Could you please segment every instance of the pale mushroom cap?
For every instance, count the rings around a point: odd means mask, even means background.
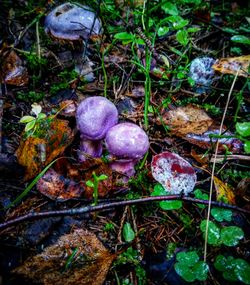
[[[45,29],[46,33],[50,33],[56,38],[64,40],[72,40],[87,39],[89,35],[90,31],[93,35],[102,33],[102,26],[100,20],[96,16],[94,12],[92,12],[90,8],[86,6],[80,6],[70,3],[65,3],[55,8],[46,16],[45,21]],[[93,24],[94,20],[95,22],[94,27]]]
[[[131,123],[122,123],[116,125],[110,129],[107,133],[106,138],[106,145],[108,150],[111,154],[116,156],[119,158],[123,158],[140,159],[147,151],[149,147],[149,142],[147,134],[140,127],[135,124]]]
[[[77,109],[76,116],[77,126],[81,134],[81,137],[85,139],[96,140],[100,140],[104,138],[108,130],[115,125],[118,121],[118,112],[114,104],[110,101],[104,97],[95,96],[84,99],[80,104]]]

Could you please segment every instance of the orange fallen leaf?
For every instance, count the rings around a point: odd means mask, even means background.
[[[238,69],[240,68],[240,70],[238,74],[238,76],[248,77],[249,78],[250,76],[248,72],[249,67],[250,63],[250,55],[246,55],[246,56],[235,57],[229,58],[222,58],[216,61],[212,67],[214,70],[223,74],[231,74],[236,75]]]
[[[89,231],[81,229],[76,229],[71,233],[63,236],[53,245],[46,248],[42,253],[30,258],[24,262],[24,264],[12,271],[16,274],[22,275],[36,283],[47,285],[59,285],[63,284],[68,285],[74,285],[78,284],[85,285],[99,285],[103,284],[109,269],[116,255],[109,252],[97,238],[94,234]]]
[[[205,111],[194,105],[190,104],[183,107],[179,107],[173,110],[168,111],[162,114],[162,119],[164,123],[170,128],[170,132],[178,136],[184,136],[189,133],[201,134],[208,130],[209,126],[211,126],[213,121],[207,114]]]
[[[219,178],[215,177],[214,178],[214,183],[216,191],[217,199],[217,201],[220,201],[225,202],[231,204],[235,204],[235,195],[233,192],[232,188],[228,185],[221,181]]]
[[[26,168],[25,176],[24,177],[24,181],[32,178],[38,174],[45,166],[58,156],[63,153],[66,147],[71,143],[73,139],[73,135],[72,131],[68,126],[68,122],[63,120],[53,119],[50,124],[50,128],[44,130],[43,136],[42,138],[34,137],[29,137],[25,140],[22,140],[19,147],[16,152],[18,163]]]

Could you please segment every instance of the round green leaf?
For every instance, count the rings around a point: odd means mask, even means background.
[[[86,185],[89,187],[94,188],[94,184],[91,180],[87,180],[89,181],[86,181]]]
[[[232,219],[232,211],[228,209],[218,208],[214,208],[211,210],[211,214],[215,219],[215,220],[219,222],[226,221],[231,221]]]
[[[231,41],[238,43],[249,45],[250,45],[250,38],[247,37],[243,35],[233,35],[235,36],[231,37]]]
[[[235,259],[234,261],[235,267],[234,272],[238,280],[246,284],[250,284],[250,264],[244,260],[242,259]]]
[[[130,224],[131,223],[125,223],[124,227],[123,228],[123,235],[124,239],[126,242],[130,242],[134,240],[135,236],[135,234]]]
[[[176,37],[177,41],[182,45],[185,46],[187,45],[189,41],[188,36],[188,32],[185,30],[179,30],[176,35]]]
[[[227,259],[222,255],[218,255],[216,258],[216,259],[214,263],[214,267],[219,271],[226,271],[227,269]]]
[[[175,270],[179,276],[180,275],[185,281],[190,282],[191,282],[195,281],[196,277],[192,271],[188,266],[186,266],[182,263],[177,262],[174,266]]]
[[[236,130],[241,136],[246,137],[250,136],[250,122],[244,122],[242,123],[236,123]]]
[[[170,201],[161,201],[160,203],[160,207],[164,210],[173,210],[180,209],[182,206],[182,201],[174,200]]]
[[[220,244],[220,230],[213,222],[209,221],[208,224],[208,243],[215,246]],[[203,236],[205,236],[206,228],[206,220],[203,220],[200,225],[200,228],[203,233]]]
[[[221,239],[222,243],[223,243],[228,246],[234,246],[238,244],[239,240],[243,238],[244,237],[244,233],[242,229],[236,226],[228,226],[230,227],[226,227],[221,230]]]
[[[199,189],[196,189],[194,192],[195,198],[203,200],[208,200],[208,198],[209,198],[207,194],[201,193],[203,192]],[[198,207],[202,209],[204,209],[206,206],[202,204],[197,204]]]
[[[207,274],[209,270],[209,268],[207,264],[203,261],[199,261],[195,264],[194,264],[193,268],[193,272],[197,280],[201,281],[205,281],[207,278]]]
[[[191,251],[187,252],[181,252],[176,255],[176,258],[178,262],[186,264],[186,266],[191,266],[195,263],[199,261],[199,257],[196,251]]]
[[[229,281],[237,281],[238,280],[236,276],[235,275],[234,271],[227,271],[223,272],[223,274],[224,279],[225,279]]]
[[[248,154],[250,154],[250,141],[246,141],[244,144],[244,151]]]

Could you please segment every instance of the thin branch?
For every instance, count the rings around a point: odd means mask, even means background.
[[[160,196],[148,197],[132,200],[119,201],[110,203],[103,204],[95,206],[86,206],[78,208],[72,209],[53,211],[39,212],[37,213],[33,212],[5,222],[0,224],[0,230],[10,227],[22,222],[30,220],[41,219],[49,217],[64,216],[69,216],[80,215],[92,212],[107,210],[113,210],[113,208],[144,203],[171,200],[181,200],[188,203],[197,203],[206,205],[210,205],[208,200],[204,200],[187,197],[183,197],[182,195],[172,195],[170,196]],[[226,208],[250,215],[250,210],[245,209],[232,205],[226,204],[221,202],[211,201],[211,205],[218,207]]]

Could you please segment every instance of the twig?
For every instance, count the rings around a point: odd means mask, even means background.
[[[168,200],[168,201],[173,200],[181,200],[188,203],[197,203],[201,204],[208,205],[210,201],[206,200],[197,199],[188,197],[184,197],[181,195],[172,195],[170,196],[160,196],[148,197],[132,200],[121,201],[110,203],[103,204],[95,206],[86,206],[78,208],[54,211],[50,211],[34,213],[30,213],[8,221],[0,224],[0,230],[4,229],[17,224],[21,222],[29,220],[40,219],[49,217],[64,216],[69,216],[80,215],[92,212],[107,210],[111,210],[116,207],[120,207],[124,206],[133,205],[144,203],[161,201]],[[250,210],[245,209],[237,207],[238,206],[231,205],[224,203],[215,201],[211,201],[211,205],[218,207],[226,208],[250,215]]]
[[[216,161],[217,156],[219,147],[219,140],[217,140],[216,145],[214,156],[214,161],[212,166],[211,179],[210,185],[209,200],[207,217],[206,226],[205,236],[204,249],[204,262],[206,262],[207,252],[208,232],[209,222],[211,209],[211,205],[210,203],[212,200],[212,193],[213,189],[214,177]],[[219,135],[221,135],[222,134],[223,126],[227,111],[233,89],[240,70],[240,68],[239,67],[232,83],[228,96],[222,119],[221,122],[219,131]]]

